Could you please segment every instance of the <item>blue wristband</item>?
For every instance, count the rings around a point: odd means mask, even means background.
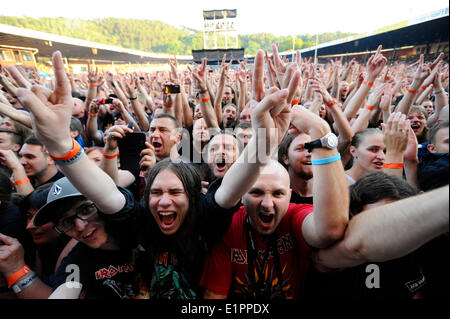
[[[317,160],[311,159],[311,164],[314,165],[322,165],[330,163],[337,161],[341,159],[341,156],[339,152],[337,155],[333,156],[328,158],[318,159]]]

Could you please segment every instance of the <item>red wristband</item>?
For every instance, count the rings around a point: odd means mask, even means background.
[[[404,164],[402,163],[384,163],[383,166],[383,168],[404,168]]]
[[[16,180],[14,183],[15,186],[25,183],[30,182],[30,179],[28,178],[23,178],[25,179]]]
[[[410,93],[414,94],[418,92],[415,90],[408,89],[407,91]]]
[[[338,100],[334,99],[328,104],[327,103],[327,107],[331,107],[337,103],[337,101]]]
[[[103,157],[107,158],[108,159],[112,159],[116,158],[119,154],[119,152],[115,153],[117,154],[112,155],[108,155],[103,152],[102,153]]]
[[[77,141],[75,140],[73,140],[73,145],[72,149],[63,156],[61,157],[57,157],[50,154],[48,155],[54,160],[66,161],[71,159],[77,155],[81,148],[81,147]]]
[[[89,115],[93,117],[99,116],[98,115],[98,113],[94,113],[88,112]]]
[[[292,100],[291,102],[291,106],[297,105],[300,101],[300,98],[296,99],[298,100]]]
[[[375,84],[373,82],[369,82],[363,81],[362,84],[365,85],[369,86],[373,86]]]
[[[89,82],[90,86],[97,87],[97,85],[92,83],[93,82]]]
[[[208,98],[201,98],[201,102],[206,102],[210,101],[210,100],[209,96]]]
[[[365,105],[365,108],[371,111],[375,108],[374,107],[369,105]]]
[[[422,86],[421,84],[421,87],[424,91],[427,87],[423,85]]]
[[[170,108],[173,106],[171,105],[169,105],[163,102],[163,106]]]
[[[429,87],[431,87],[433,90],[434,86],[433,83],[432,85],[431,83]]]
[[[31,270],[26,264],[24,267],[15,273],[11,275],[6,278],[8,285],[9,288],[18,280],[25,275]]]

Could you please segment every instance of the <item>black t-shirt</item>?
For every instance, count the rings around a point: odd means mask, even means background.
[[[299,204],[313,204],[313,198],[312,196],[306,197],[301,196],[298,194],[293,190],[291,196],[290,202],[292,203]]]
[[[53,290],[72,278],[76,278],[79,270],[79,280],[86,292],[84,298],[89,299],[130,299],[139,295],[140,288],[139,279],[135,270],[135,265],[132,250],[128,249],[112,250],[93,249],[79,242],[63,260],[56,273],[53,285]]]
[[[424,245],[414,252],[419,262],[428,283],[421,289],[421,294],[424,299],[449,299],[449,270],[450,266],[449,259],[449,233],[446,233],[432,240]]]
[[[414,255],[410,254],[404,257],[386,262],[375,263],[368,263],[345,269],[341,271],[335,271],[327,273],[321,273],[314,267],[310,267],[305,287],[305,297],[312,299],[412,299],[415,294],[426,285],[427,280]]]
[[[56,174],[54,175],[48,180],[44,183],[42,184],[52,183],[66,176],[61,172],[58,170]],[[33,187],[37,187],[35,183],[36,183],[35,179],[34,177],[30,177],[30,181]]]
[[[149,287],[151,298],[164,299],[192,299],[199,298],[201,294],[198,284],[200,279],[206,254],[210,247],[221,239],[231,223],[233,214],[239,209],[240,203],[230,209],[224,209],[215,202],[214,195],[221,184],[222,179],[218,179],[211,184],[206,195],[202,195],[194,210],[190,211],[192,216],[186,216],[182,226],[175,235],[167,236],[162,234],[152,216],[149,217],[150,230],[144,232],[145,237],[143,238],[142,245],[145,250],[142,256],[142,266],[145,272],[145,281]]]
[[[126,299],[135,298],[140,295],[141,283],[139,274],[135,269],[135,250],[142,222],[142,208],[134,198],[130,191],[120,187],[118,187],[126,199],[126,203],[122,210],[112,215],[99,213],[105,221],[105,228],[108,234],[114,238],[120,245],[120,249],[113,250],[93,249],[81,243],[77,244],[71,251],[62,261],[60,267],[58,268],[52,285],[54,290],[67,281],[75,278],[73,267],[79,270],[79,281],[83,286],[85,293],[85,298],[92,299]]]
[[[41,280],[48,285],[52,284],[55,271],[55,267],[59,257],[62,251],[70,240],[70,237],[62,233],[59,237],[52,241],[44,244],[36,245],[36,248],[38,252],[42,268],[42,271],[40,277]]]

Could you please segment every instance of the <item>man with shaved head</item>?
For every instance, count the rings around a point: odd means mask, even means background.
[[[315,180],[313,187],[313,195],[317,202],[314,207],[310,204],[300,204],[290,203],[291,193],[290,174],[279,162],[272,160],[263,168],[259,177],[250,189],[242,198],[243,206],[234,214],[232,223],[224,237],[212,250],[206,260],[201,282],[205,289],[204,297],[213,299],[224,298],[263,298],[288,299],[301,297],[303,288],[310,262],[311,248],[324,248],[342,237],[348,218],[348,188],[345,183],[344,171],[336,148],[317,147],[312,150],[310,159]],[[291,123],[298,131],[305,132],[313,141],[329,133],[330,129],[327,123],[318,116],[300,106],[291,109]],[[343,196],[329,196],[338,193]]]

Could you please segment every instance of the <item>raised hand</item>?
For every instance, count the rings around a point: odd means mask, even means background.
[[[389,84],[388,84],[384,87],[383,94],[381,97],[379,106],[382,112],[389,112],[390,110],[390,106],[392,102],[393,93],[393,89],[391,85]]]
[[[406,116],[399,112],[393,112],[390,116],[387,123],[382,123],[383,141],[386,146],[386,152],[391,152],[396,155],[403,155],[404,151],[405,151],[408,144],[408,130],[410,127],[410,121],[406,120]]]
[[[200,66],[196,66],[192,71],[192,75],[194,79],[195,87],[197,90],[201,90],[203,91],[207,89],[205,81],[205,77],[206,71],[207,60],[206,58],[202,58],[202,62]]]
[[[72,139],[70,133],[70,121],[74,104],[71,94],[71,88],[70,83],[66,75],[62,56],[60,52],[56,51],[51,58],[55,76],[55,90],[51,91],[41,86],[35,85],[31,89],[19,88],[17,91],[18,100],[31,114],[33,129],[37,138],[44,144],[52,155],[57,156],[62,156],[72,149]]]
[[[145,142],[146,148],[142,150],[140,154],[141,158],[140,163],[140,167],[144,174],[146,176],[154,165],[156,164],[156,157],[153,146],[149,142]]]
[[[384,83],[378,83],[374,88],[368,98],[368,105],[374,107],[378,106],[380,100],[383,93],[384,89],[386,86],[386,84]]]
[[[413,79],[413,81],[417,81],[417,83],[421,83],[430,75],[431,71],[431,70],[429,66],[430,65],[424,64],[424,58],[423,54],[421,54],[418,62],[418,66],[415,72]]]
[[[99,87],[104,81],[103,76],[98,71],[98,67],[95,67],[95,69],[92,68],[89,62],[88,63],[88,81],[91,85]]]
[[[105,150],[110,151],[114,151],[118,146],[118,139],[120,139],[124,137],[127,133],[133,133],[133,129],[130,128],[126,125],[116,125],[109,128],[107,134],[105,134]]]
[[[24,257],[24,250],[22,246],[17,239],[10,237],[0,233],[0,241],[4,245],[0,245],[0,273],[7,277],[15,273],[21,269],[25,266]]]
[[[380,74],[387,62],[387,59],[381,53],[382,45],[379,45],[375,54],[370,57],[366,65],[367,71],[367,72],[372,79],[373,80]]]

